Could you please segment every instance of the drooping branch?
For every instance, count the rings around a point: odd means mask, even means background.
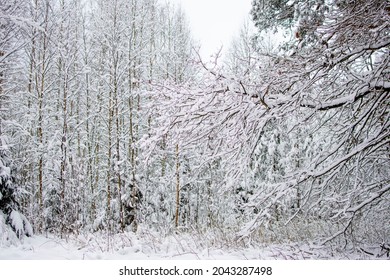
[[[318,102],[318,104],[307,100],[302,101],[299,106],[314,109],[320,111],[324,111],[339,108],[344,106],[348,104],[351,104],[363,98],[369,94],[384,93],[390,93],[390,82],[384,82],[381,84],[375,83],[370,83],[364,86],[356,93],[352,93],[347,96],[338,98],[331,101],[325,102]]]

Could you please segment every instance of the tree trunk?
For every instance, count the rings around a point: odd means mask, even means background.
[[[176,206],[175,219],[175,223],[176,229],[179,225],[180,205],[180,172],[179,151],[179,146],[180,145],[176,144]]]

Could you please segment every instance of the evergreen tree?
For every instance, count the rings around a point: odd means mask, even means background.
[[[17,54],[20,50],[21,44],[18,39],[22,39],[20,35],[24,24],[20,16],[24,13],[23,2],[14,0],[12,4],[3,0],[0,3],[0,244],[3,242],[9,242],[13,243],[17,238],[21,238],[26,235],[30,236],[33,234],[32,227],[24,215],[20,212],[20,208],[18,202],[21,193],[21,189],[15,182],[15,180],[11,173],[12,163],[9,155],[11,143],[13,141],[8,124],[12,120],[10,114],[12,102],[10,100],[10,96],[15,85],[13,78],[13,74],[15,71],[15,63],[17,60]]]
[[[31,236],[33,233],[32,227],[27,219],[20,211],[18,200],[18,195],[21,191],[15,182],[11,174],[11,169],[9,166],[9,160],[6,154],[6,147],[7,145],[2,137],[0,137],[1,142],[0,153],[0,235],[7,233],[7,226],[11,228],[19,239],[25,236]],[[7,237],[12,239],[12,234]]]

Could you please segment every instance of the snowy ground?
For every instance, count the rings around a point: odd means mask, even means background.
[[[298,259],[378,259],[387,259],[386,254],[380,256],[381,252],[374,248],[364,248],[375,254],[371,255],[363,252],[342,251],[329,248],[314,248],[307,245],[286,244],[280,245],[242,246],[233,245],[229,246],[220,242],[188,234],[173,234],[166,237],[162,237],[156,233],[145,232],[141,235],[126,233],[109,236],[101,234],[87,234],[75,236],[71,236],[66,239],[61,239],[49,236],[37,236],[26,238],[18,244],[0,248],[0,259],[7,260],[27,259],[50,260],[83,260],[112,259],[116,260],[179,259],[210,260],[237,259],[255,259],[272,260],[279,259],[283,260]]]

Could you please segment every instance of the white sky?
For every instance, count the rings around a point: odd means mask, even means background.
[[[245,20],[249,18],[249,14],[252,0],[165,0],[172,3],[180,4],[184,11],[190,24],[194,39],[201,44],[201,54],[204,59],[207,59],[211,55],[216,53],[223,44],[223,51],[228,50],[231,40],[238,35],[239,31],[243,25]]]

